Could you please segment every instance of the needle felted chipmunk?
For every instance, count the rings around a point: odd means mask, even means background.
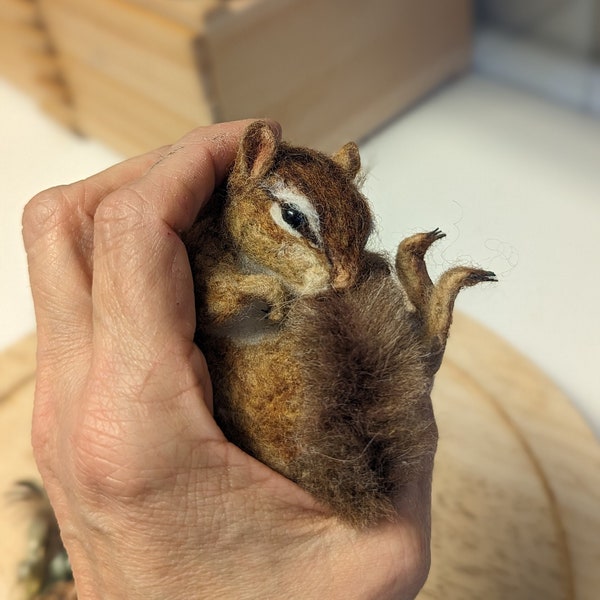
[[[344,520],[356,526],[367,526],[394,515],[394,501],[405,486],[435,453],[437,433],[429,396],[446,344],[455,299],[460,288],[495,279],[494,273],[465,267],[450,269],[433,285],[423,260],[428,247],[443,235],[439,230],[413,236],[400,243],[394,267],[384,258],[365,249],[372,226],[371,209],[355,183],[361,164],[356,144],[349,143],[330,158],[315,151],[279,143],[266,123],[256,122],[247,128],[226,187],[215,195],[185,239],[196,286],[197,314],[196,341],[206,355],[215,391],[215,417],[227,436],[249,453],[305,488]]]
[[[279,142],[267,124],[259,121],[249,126],[242,139],[236,160],[226,183],[216,191],[184,238],[194,278],[197,322],[195,341],[205,354],[213,382],[215,417],[228,439],[313,494],[331,513],[352,526],[364,528],[395,516],[395,504],[404,487],[430,466],[437,444],[437,431],[429,398],[434,376],[440,366],[451,322],[454,301],[461,288],[496,278],[492,272],[465,267],[450,268],[434,285],[423,261],[429,246],[444,235],[438,230],[411,236],[399,245],[394,264],[365,248],[373,226],[370,207],[356,184],[361,164],[356,144],[349,143],[332,156]],[[66,598],[75,593],[71,582],[39,598]],[[32,559],[26,572],[34,572],[39,565]]]

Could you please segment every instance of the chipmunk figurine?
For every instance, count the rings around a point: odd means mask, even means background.
[[[394,269],[384,257],[365,250],[372,227],[371,209],[355,183],[361,165],[357,146],[350,142],[330,158],[319,152],[278,142],[267,124],[258,121],[247,128],[226,186],[213,197],[185,239],[195,280],[197,311],[196,342],[206,355],[215,390],[215,418],[231,441],[313,494],[343,520],[358,527],[369,526],[384,518],[394,518],[394,499],[435,453],[437,434],[429,394],[444,352],[456,296],[461,288],[496,278],[492,272],[464,267],[450,269],[435,286],[428,275],[423,257],[430,245],[444,235],[438,230],[409,237],[399,245]]]
[[[434,286],[423,259],[431,244],[444,236],[439,230],[413,235],[400,243],[393,266],[384,256],[365,250],[373,226],[370,206],[355,184],[360,168],[359,148],[351,142],[331,157],[315,151],[278,142],[268,125],[258,120],[247,128],[227,182],[215,192],[184,239],[194,278],[197,314],[196,342],[205,354],[213,380],[215,417],[228,439],[310,492],[342,520],[356,527],[368,527],[384,519],[394,519],[394,501],[422,468],[428,468],[437,445],[437,432],[429,395],[445,349],[455,299],[461,288],[496,279],[492,272],[460,266],[445,272]],[[36,600],[73,600],[76,596],[73,581],[53,582]],[[27,561],[28,574],[37,568],[36,559]]]

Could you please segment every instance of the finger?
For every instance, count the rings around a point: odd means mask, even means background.
[[[93,176],[69,185],[55,187],[40,193],[29,202],[25,209],[23,217],[23,238],[28,257],[31,284],[38,331],[38,341],[42,349],[47,346],[52,355],[62,355],[73,356],[75,342],[88,343],[91,324],[91,295],[93,224],[96,209],[105,197],[117,189],[139,179],[173,150],[172,146],[167,146],[115,165]],[[202,139],[204,130],[198,129],[195,136]],[[50,358],[50,354],[43,352],[44,357]]]
[[[178,364],[189,362],[195,325],[195,314],[192,277],[186,251],[177,233],[191,226],[201,206],[212,194],[215,184],[223,178],[234,160],[242,133],[251,121],[245,121],[196,130],[184,138],[157,164],[138,180],[110,195],[98,207],[95,218],[93,305],[95,345],[101,355],[112,362],[110,368],[135,388],[134,379],[141,385],[157,364],[176,369]],[[182,377],[181,382],[190,384],[191,378]],[[185,384],[176,382],[175,388]]]
[[[137,209],[147,210],[148,214],[164,221],[175,231],[182,231],[190,227],[195,219],[200,208],[212,193],[213,189],[222,181],[234,160],[242,133],[253,120],[243,120],[195,129],[171,147],[170,151],[143,177],[132,183],[127,188]],[[270,125],[276,134],[280,133],[279,125],[271,121]]]
[[[166,156],[178,149],[177,145],[163,147],[115,165],[93,176],[69,185],[55,187],[36,195],[26,206],[23,217],[23,239],[28,256],[34,302],[41,321],[37,328],[45,330],[46,314],[53,320],[54,316],[64,317],[64,306],[77,307],[82,306],[84,315],[89,317],[89,285],[83,285],[91,280],[91,250],[93,242],[93,220],[97,207],[111,192],[139,179]],[[200,128],[187,137],[201,141],[211,135],[209,128]],[[79,322],[76,312],[68,311],[70,324]],[[227,135],[229,127],[224,126],[220,135]]]
[[[38,330],[38,343],[48,347],[53,354],[62,353],[66,342],[71,356],[75,340],[85,336],[84,327],[89,328],[91,321],[91,262],[93,239],[93,215],[95,208],[104,197],[128,181],[139,177],[168,152],[168,146],[156,151],[125,161],[91,177],[72,184],[49,189],[37,195],[27,204],[23,216],[23,237],[28,259],[30,279]]]
[[[91,260],[93,240],[93,221],[91,213],[103,197],[126,182],[143,174],[166,153],[167,147],[158,151],[126,161],[85,180],[69,185],[57,187],[40,193],[28,203],[23,216],[23,237],[28,259],[32,293],[36,315],[38,344],[37,385],[32,434],[36,457],[41,470],[48,475],[44,465],[57,447],[57,424],[71,412],[71,399],[77,397],[87,373],[91,350]]]

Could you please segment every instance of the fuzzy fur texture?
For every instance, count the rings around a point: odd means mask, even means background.
[[[493,273],[464,267],[449,270],[435,286],[428,275],[423,258],[429,246],[443,235],[437,230],[407,238],[399,247],[394,267],[383,257],[364,250],[372,227],[371,210],[354,182],[361,164],[356,145],[348,144],[332,157],[310,150],[277,143],[266,123],[256,122],[248,128],[227,184],[214,198],[186,239],[195,280],[198,321],[196,341],[207,357],[215,392],[215,417],[229,439],[260,460],[305,488],[346,522],[361,528],[394,517],[394,505],[405,485],[431,464],[438,437],[430,399],[433,379],[441,361],[451,321],[454,300],[462,287],[494,279]],[[276,192],[286,198],[299,194],[313,206],[305,221],[295,218],[296,232],[283,223],[285,207]],[[306,223],[319,217],[319,237]]]

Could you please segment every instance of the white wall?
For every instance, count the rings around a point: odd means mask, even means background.
[[[590,54],[600,47],[600,0],[481,0],[481,8],[486,20],[519,33],[528,33],[535,37],[549,42],[579,54]]]

